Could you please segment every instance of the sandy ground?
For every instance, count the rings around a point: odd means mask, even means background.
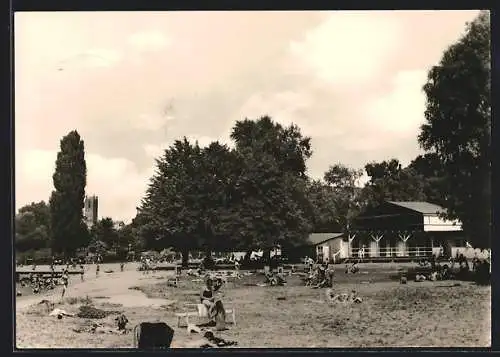
[[[70,275],[70,280],[69,287],[65,295],[66,298],[87,296],[91,298],[106,296],[109,303],[120,304],[126,307],[143,306],[159,306],[165,303],[165,299],[154,299],[148,298],[143,292],[128,289],[134,285],[144,285],[155,281],[160,277],[165,277],[173,274],[170,272],[161,272],[145,275],[137,270],[137,264],[129,264],[125,267],[124,272],[120,272],[119,264],[106,264],[101,267],[98,277],[95,273],[95,265],[87,265],[83,283],[78,275]],[[27,307],[44,299],[55,301],[60,300],[62,289],[59,285],[55,290],[39,295],[33,295],[17,298],[16,305],[16,311],[21,311]],[[113,273],[104,273],[105,270],[113,270]]]
[[[290,277],[286,287],[258,287],[254,285],[264,279],[260,276],[251,276],[238,281],[230,281],[223,289],[225,305],[237,308],[237,326],[228,325],[229,329],[219,334],[223,338],[238,341],[238,347],[472,347],[490,346],[491,305],[490,288],[462,282],[428,282],[403,285],[389,279],[389,275],[396,273],[399,266],[387,264],[362,266],[360,274],[343,274],[343,267],[338,268],[335,291],[348,292],[354,289],[364,299],[361,304],[327,304],[324,289],[305,288],[297,277]],[[77,312],[78,301],[88,296],[96,306],[125,313],[131,326],[144,321],[163,321],[175,328],[174,346],[187,347],[199,337],[188,334],[185,328],[177,328],[174,312],[187,310],[186,303],[196,303],[202,283],[189,277],[182,278],[178,288],[168,287],[164,280],[173,272],[159,272],[147,275],[137,271],[135,266],[128,265],[125,272],[119,272],[119,267],[102,267],[100,276],[95,278],[95,267],[91,266],[84,283],[76,276],[72,278],[66,301],[58,306],[69,312]],[[90,322],[79,318],[56,319],[35,305],[42,299],[60,302],[59,287],[54,293],[43,296],[18,298],[16,305],[16,344],[18,348],[132,348],[132,335],[92,334],[73,331]],[[100,321],[112,327],[115,314]],[[108,274],[102,272],[112,268],[116,273]]]

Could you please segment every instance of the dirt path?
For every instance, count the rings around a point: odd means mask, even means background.
[[[115,273],[104,273],[103,271],[109,269],[109,266],[102,267],[99,277],[95,277],[95,268],[91,266],[86,273],[85,279],[82,283],[79,276],[71,276],[70,284],[65,297],[106,297],[108,302],[113,303],[121,304],[128,307],[137,306],[147,306],[156,307],[165,304],[167,300],[161,299],[152,299],[148,298],[140,291],[128,289],[131,287],[146,284],[159,279],[163,279],[174,273],[171,272],[158,272],[146,275],[136,270],[134,266],[129,266],[124,272],[120,272],[118,267],[113,269]],[[16,311],[21,311],[43,299],[55,301],[61,298],[62,287],[59,287],[49,293],[41,295],[22,297],[16,299]]]

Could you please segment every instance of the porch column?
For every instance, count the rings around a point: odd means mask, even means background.
[[[402,232],[404,233],[398,233],[398,236],[402,242],[401,241],[399,245],[400,249],[398,249],[399,256],[404,256],[409,255],[407,249],[407,244],[406,244],[408,240],[411,236],[411,234]]]
[[[370,252],[370,256],[374,257],[378,257],[380,256],[379,243],[382,238],[385,235],[377,233],[376,234],[372,234],[370,235],[374,242],[371,242]]]
[[[349,233],[348,236],[348,256],[349,258],[352,257],[352,243],[356,236],[356,234],[353,234]]]

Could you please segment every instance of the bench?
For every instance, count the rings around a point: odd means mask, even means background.
[[[179,283],[179,277],[177,276],[174,278],[169,278],[167,281],[167,286],[176,287],[178,287]]]
[[[177,326],[180,327],[181,325],[181,319],[184,318],[186,322],[186,327],[189,323],[189,317],[208,318],[208,312],[206,306],[202,304],[188,304],[188,306],[196,306],[197,311],[187,311],[174,314],[177,318]],[[232,318],[232,323],[236,326],[235,310],[234,306],[229,308],[225,308],[226,316],[230,315]]]

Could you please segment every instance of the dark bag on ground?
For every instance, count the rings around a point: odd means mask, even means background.
[[[165,323],[161,322],[156,323],[144,322],[136,326],[136,330],[134,334],[136,348],[143,349],[166,349],[170,348],[174,333],[173,329]]]
[[[221,301],[216,301],[214,309],[215,309],[215,315],[216,329],[220,331],[225,329],[225,325],[226,315],[225,310]]]

